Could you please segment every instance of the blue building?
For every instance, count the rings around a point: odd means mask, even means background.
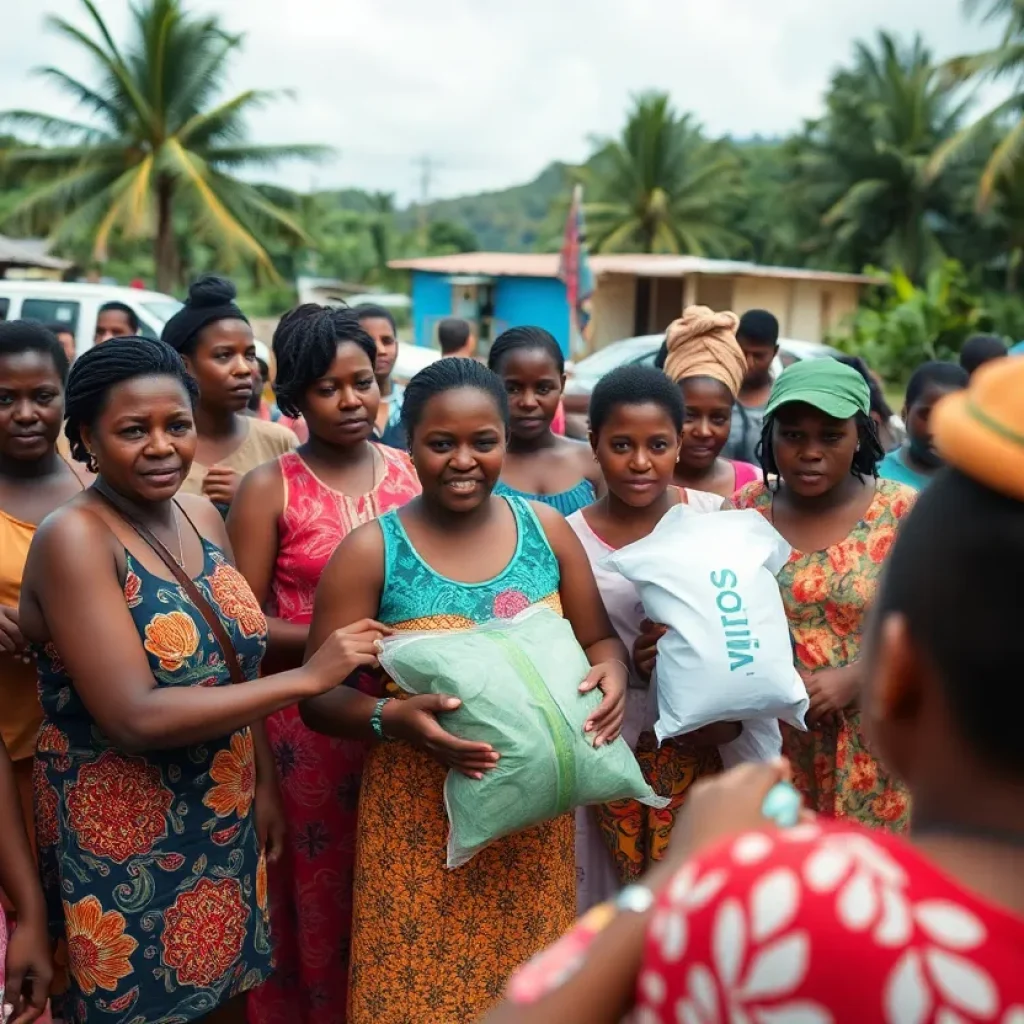
[[[864,287],[875,282],[868,276],[797,268],[761,266],[751,263],[669,255],[623,254],[591,257],[595,283],[587,348],[591,351],[632,336],[662,333],[686,306],[698,304],[741,312],[754,308],[770,309],[778,318],[783,337],[818,343],[856,310]],[[410,271],[414,341],[420,345],[435,346],[437,323],[447,317],[461,317],[474,325],[483,351],[502,331],[512,326],[535,325],[549,330],[569,357],[572,331],[565,285],[558,277],[559,254],[475,253],[394,261],[390,267]]]
[[[392,261],[391,268],[410,270],[414,341],[421,345],[436,345],[437,322],[447,317],[460,317],[473,324],[484,349],[505,329],[515,326],[533,325],[545,328],[555,337],[568,356],[570,345],[570,318],[565,286],[557,277],[558,256],[554,254],[471,253],[453,256]]]

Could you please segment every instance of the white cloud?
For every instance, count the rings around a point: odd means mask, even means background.
[[[940,57],[985,45],[996,36],[993,28],[967,24],[955,0],[611,0],[224,0],[193,0],[193,9],[217,11],[229,29],[246,33],[246,46],[234,65],[230,88],[292,88],[298,98],[270,106],[252,119],[252,135],[260,141],[326,142],[338,148],[339,158],[321,167],[287,166],[274,177],[297,187],[354,186],[398,192],[404,200],[417,194],[417,157],[428,155],[437,162],[434,193],[449,195],[526,182],[553,159],[578,160],[587,155],[589,135],[617,132],[631,94],[648,88],[668,89],[678,107],[693,110],[712,132],[739,135],[786,133],[817,112],[831,72],[849,57],[853,42],[884,27],[904,35],[919,30]],[[72,45],[43,30],[43,9],[86,23],[77,0],[9,4],[4,16],[5,55],[0,70],[0,105],[72,113],[66,98],[28,74],[32,67],[51,62],[78,76],[89,69]],[[129,15],[121,0],[106,0],[102,7],[118,36],[126,30]]]

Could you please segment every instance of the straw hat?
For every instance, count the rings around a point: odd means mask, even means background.
[[[935,446],[948,464],[993,490],[1024,502],[1024,359],[1000,359],[984,365],[972,376],[968,389],[945,396],[934,408],[931,415],[931,427]]]

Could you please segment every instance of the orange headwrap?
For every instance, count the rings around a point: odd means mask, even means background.
[[[739,318],[732,311],[716,312],[705,306],[690,306],[684,310],[683,316],[672,323],[667,330],[666,339],[668,352],[664,368],[666,375],[675,382],[691,377],[706,376],[722,382],[735,397],[739,393],[747,368],[745,357],[736,339]]]

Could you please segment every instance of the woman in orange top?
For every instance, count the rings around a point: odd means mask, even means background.
[[[69,367],[67,356],[57,339],[41,325],[22,321],[0,322],[0,735],[9,753],[29,835],[34,836],[31,775],[36,734],[43,718],[37,694],[36,670],[19,627],[18,608],[23,569],[32,538],[40,521],[83,488],[78,476],[56,451],[64,410],[64,387]]]

